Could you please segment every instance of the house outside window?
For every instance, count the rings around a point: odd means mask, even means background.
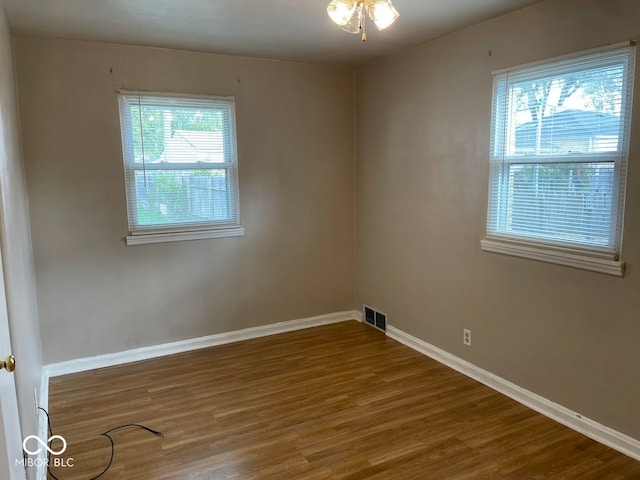
[[[127,245],[243,235],[239,220],[238,178],[234,99],[229,97],[188,97],[184,95],[121,91],[119,97],[129,228],[129,234],[126,239]]]
[[[626,45],[533,65],[505,70],[494,73],[494,83],[487,237],[481,242],[484,250],[572,266],[622,276],[624,264],[620,261],[634,72],[635,47]]]

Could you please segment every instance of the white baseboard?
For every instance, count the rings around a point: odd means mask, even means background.
[[[389,325],[386,332],[389,337],[465,375],[566,426],[618,451],[640,461],[640,441],[623,434],[579,414],[478,367],[464,360]],[[353,320],[362,321],[362,311],[346,311],[251,328],[171,343],[146,347],[110,354],[56,363],[44,366],[40,390],[40,407],[48,409],[49,378],[57,376],[123,364],[261,337],[323,325]],[[39,418],[40,438],[48,438],[47,417],[42,413]],[[46,468],[38,466],[37,480],[46,480]]]
[[[479,382],[505,395],[537,412],[628,456],[640,461],[640,441],[612,429],[523,388],[462,359],[389,325],[387,329],[387,336]]]
[[[140,348],[114,353],[50,364],[45,366],[43,371],[48,386],[48,378],[74,373],[123,364],[215,346],[318,326],[352,320],[359,320],[359,311],[346,311],[277,323],[187,340]]]

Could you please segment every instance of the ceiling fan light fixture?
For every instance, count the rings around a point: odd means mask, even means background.
[[[391,25],[400,16],[390,0],[334,0],[327,6],[327,11],[330,18],[335,23],[343,30],[349,33],[355,34],[362,33],[363,37],[363,41],[366,41],[365,24],[366,15],[367,13],[375,24],[378,30],[383,30]]]

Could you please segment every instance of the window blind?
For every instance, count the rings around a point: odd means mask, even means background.
[[[573,246],[611,253],[620,253],[633,88],[635,47],[629,46],[528,67],[507,70],[494,75],[490,185],[487,230],[489,236],[500,236],[537,242]]]
[[[228,227],[239,225],[237,161],[234,102],[233,98],[195,98],[131,92],[120,92],[119,97],[129,225],[131,235],[155,232],[170,232]]]

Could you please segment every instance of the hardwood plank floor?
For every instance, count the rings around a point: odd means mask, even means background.
[[[51,379],[50,410],[53,432],[66,438],[69,446],[63,457],[73,457],[75,467],[51,469],[60,480],[86,480],[99,473],[109,460],[110,442],[99,434],[123,423],[141,423],[167,433],[163,438],[135,428],[112,433],[116,445],[114,463],[103,479],[134,480],[298,480],[369,480],[558,479],[603,480],[640,479],[640,464],[536,413],[498,393],[390,339],[371,328],[356,322],[346,322],[151,360]]]

